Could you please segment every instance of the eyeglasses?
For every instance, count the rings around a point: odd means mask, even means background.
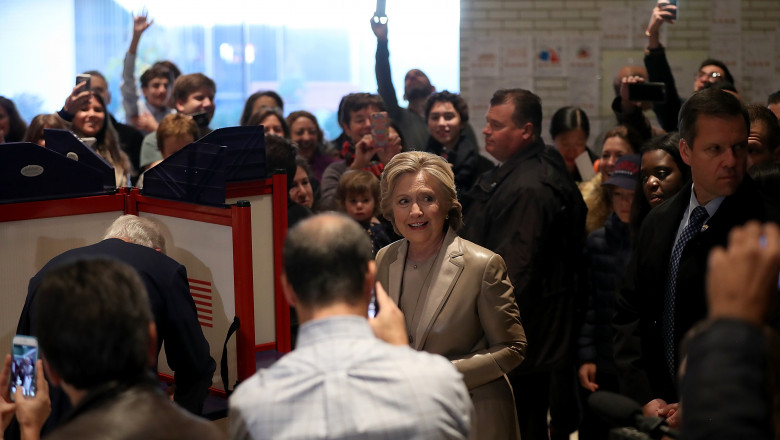
[[[700,70],[696,75],[696,79],[703,79],[705,78],[709,80],[716,80],[722,77],[723,76],[721,73],[713,71],[708,73]]]

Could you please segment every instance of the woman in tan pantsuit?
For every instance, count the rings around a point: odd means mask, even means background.
[[[504,261],[499,255],[458,237],[455,232],[462,224],[461,206],[457,199],[451,167],[440,157],[422,151],[397,154],[388,164],[382,175],[382,214],[392,222],[395,229],[404,238],[380,250],[377,255],[378,279],[404,313],[411,347],[442,355],[450,359],[463,376],[476,410],[476,419],[472,427],[475,439],[518,439],[519,435],[511,387],[505,375],[520,364],[524,358],[526,339]]]

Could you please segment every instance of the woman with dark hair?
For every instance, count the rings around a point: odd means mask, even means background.
[[[128,177],[132,170],[128,157],[120,148],[117,134],[107,115],[106,108],[101,96],[97,94],[92,94],[86,104],[76,111],[71,125],[72,131],[80,138],[95,138],[95,142],[91,147],[115,168],[116,182],[116,187],[129,186]]]
[[[575,164],[575,159],[582,153],[587,151],[592,162],[599,158],[587,147],[587,142],[590,132],[589,120],[586,113],[580,107],[569,106],[558,109],[552,117],[550,128],[550,134],[553,140],[554,145],[563,157],[568,171],[577,183],[583,180]]]
[[[468,107],[461,95],[445,91],[433,93],[428,99],[425,106],[425,114],[430,135],[426,146],[425,151],[441,156],[453,167],[456,187],[459,192],[468,190],[472,185],[476,177],[478,164],[478,148],[465,134],[465,130],[469,117]]]
[[[19,142],[23,139],[27,126],[17,110],[15,104],[10,100],[0,95],[0,143],[5,142]]]
[[[254,125],[249,123],[249,118],[263,108],[277,109],[279,113],[283,113],[284,109],[283,100],[279,94],[273,91],[260,91],[252,94],[246,101],[239,123],[242,126]]]
[[[44,130],[45,128],[68,129],[68,124],[56,114],[39,114],[33,118],[25,133],[23,140],[25,142],[35,143],[41,146],[45,147]]]
[[[248,120],[247,125],[251,126],[256,125],[263,125],[265,134],[272,134],[289,139],[290,137],[290,131],[288,126],[280,111],[272,108],[261,108],[258,112],[254,113]]]
[[[580,190],[588,208],[588,212],[586,220],[586,232],[590,233],[603,226],[612,211],[612,207],[608,195],[603,186],[612,173],[619,158],[629,154],[637,154],[642,142],[641,137],[634,129],[624,125],[619,125],[605,134],[601,157],[599,161],[599,172],[590,180],[580,184]]]
[[[290,129],[290,136],[292,141],[296,143],[299,148],[299,155],[307,161],[310,167],[312,175],[317,181],[321,181],[323,172],[328,165],[338,160],[335,156],[324,153],[323,134],[316,117],[312,113],[303,110],[290,113],[287,117],[286,122]]]
[[[632,233],[637,234],[644,219],[651,210],[681,190],[691,177],[690,167],[683,160],[679,151],[680,133],[675,132],[655,137],[646,143],[641,150],[641,164],[640,177],[632,208]]]

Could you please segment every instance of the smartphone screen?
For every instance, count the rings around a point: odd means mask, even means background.
[[[36,362],[38,358],[38,347],[37,338],[30,336],[17,335],[13,338],[12,355],[10,386],[10,396],[13,402],[17,387],[21,387],[24,396],[35,396],[36,392]]]
[[[371,114],[372,137],[374,137],[374,146],[378,148],[387,148],[389,141],[389,117],[387,112],[379,112]]]

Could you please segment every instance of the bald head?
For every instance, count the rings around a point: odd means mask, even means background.
[[[366,276],[372,256],[372,246],[367,233],[360,225],[350,218],[340,214],[328,213],[311,217],[299,223],[289,231],[284,247],[284,269],[286,277],[299,303],[312,308],[327,306],[339,302],[354,304],[363,300],[365,296]]]

